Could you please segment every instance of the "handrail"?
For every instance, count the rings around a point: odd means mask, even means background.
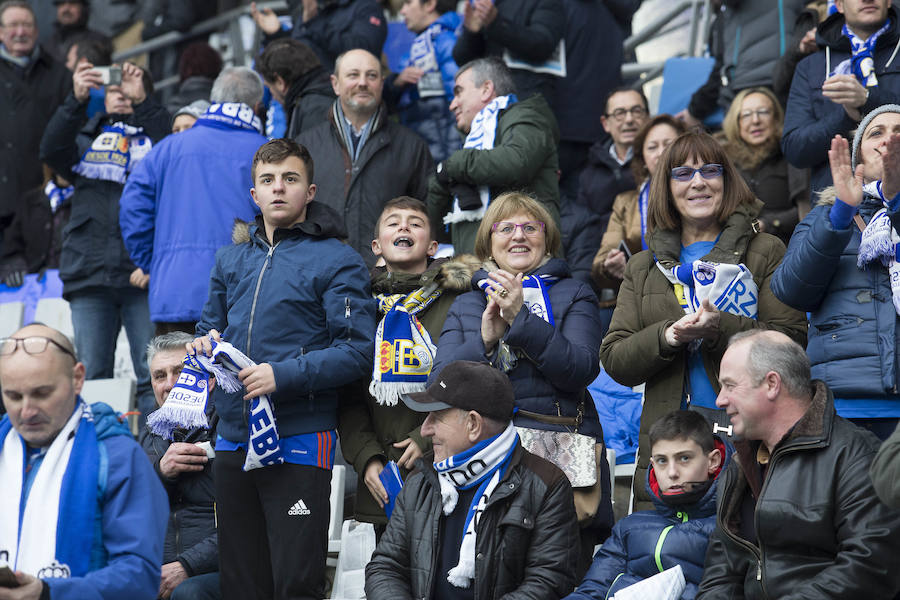
[[[113,60],[118,62],[136,56],[176,44],[182,41],[225,28],[233,23],[239,17],[250,12],[249,5],[244,5],[227,11],[193,26],[186,32],[179,32],[175,31],[166,33],[114,54]],[[288,9],[288,3],[284,0],[272,0],[257,3],[258,8],[270,8],[276,11],[284,11]]]

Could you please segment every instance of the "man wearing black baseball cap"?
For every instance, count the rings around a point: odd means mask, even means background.
[[[429,413],[422,426],[422,436],[432,438],[433,454],[423,457],[397,497],[393,514],[366,570],[366,595],[371,600],[411,597],[492,599],[514,592],[547,599],[559,599],[574,590],[578,545],[578,530],[571,489],[567,478],[555,465],[524,450],[511,420],[514,410],[514,392],[506,375],[489,364],[458,360],[446,366],[434,383],[422,392],[409,394],[402,399],[412,410]]]

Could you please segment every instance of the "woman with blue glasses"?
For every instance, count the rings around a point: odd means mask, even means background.
[[[649,460],[648,428],[661,415],[680,408],[700,410],[713,422],[716,432],[731,435],[727,416],[716,408],[718,366],[731,334],[754,328],[780,330],[802,345],[806,343],[806,322],[804,314],[781,303],[770,290],[769,281],[786,250],[781,240],[757,230],[756,219],[764,203],[754,197],[719,143],[705,133],[688,132],[678,137],[666,150],[653,173],[650,193],[647,242],[648,250],[637,253],[628,263],[610,328],[601,346],[601,362],[612,378],[625,385],[646,383],[635,478],[635,510],[646,508],[650,499],[644,488]]]

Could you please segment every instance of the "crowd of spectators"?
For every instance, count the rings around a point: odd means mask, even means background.
[[[365,576],[370,598],[606,598],[678,567],[681,599],[900,597],[900,494],[897,489],[900,426],[900,13],[890,0],[713,0],[708,45],[714,66],[678,114],[655,114],[640,82],[622,81],[623,44],[641,0],[401,0],[290,0],[285,16],[248,2],[244,19],[257,29],[252,66],[235,66],[191,27],[234,4],[191,1],[2,0],[0,9],[0,281],[7,290],[57,271],[72,317],[74,340],[40,323],[0,339],[0,475],[14,493],[0,493],[0,600],[324,598],[331,471],[337,462],[350,467],[354,518],[373,525],[378,542]],[[641,392],[639,436],[628,516],[616,522],[599,395],[587,390],[599,376]],[[81,400],[83,381],[112,377],[119,329],[127,335],[136,382],[137,444],[107,406]],[[117,63],[112,55],[169,32],[184,33],[177,44]],[[399,38],[402,47],[391,71],[386,49]]]

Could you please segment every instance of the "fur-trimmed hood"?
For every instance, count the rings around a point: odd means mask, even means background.
[[[408,293],[433,282],[438,284],[444,292],[464,293],[471,289],[471,278],[474,272],[478,270],[481,263],[474,255],[464,254],[455,257],[436,259],[431,262],[425,272],[420,274],[388,272],[384,266],[373,268],[370,274],[373,294],[383,294]]]

